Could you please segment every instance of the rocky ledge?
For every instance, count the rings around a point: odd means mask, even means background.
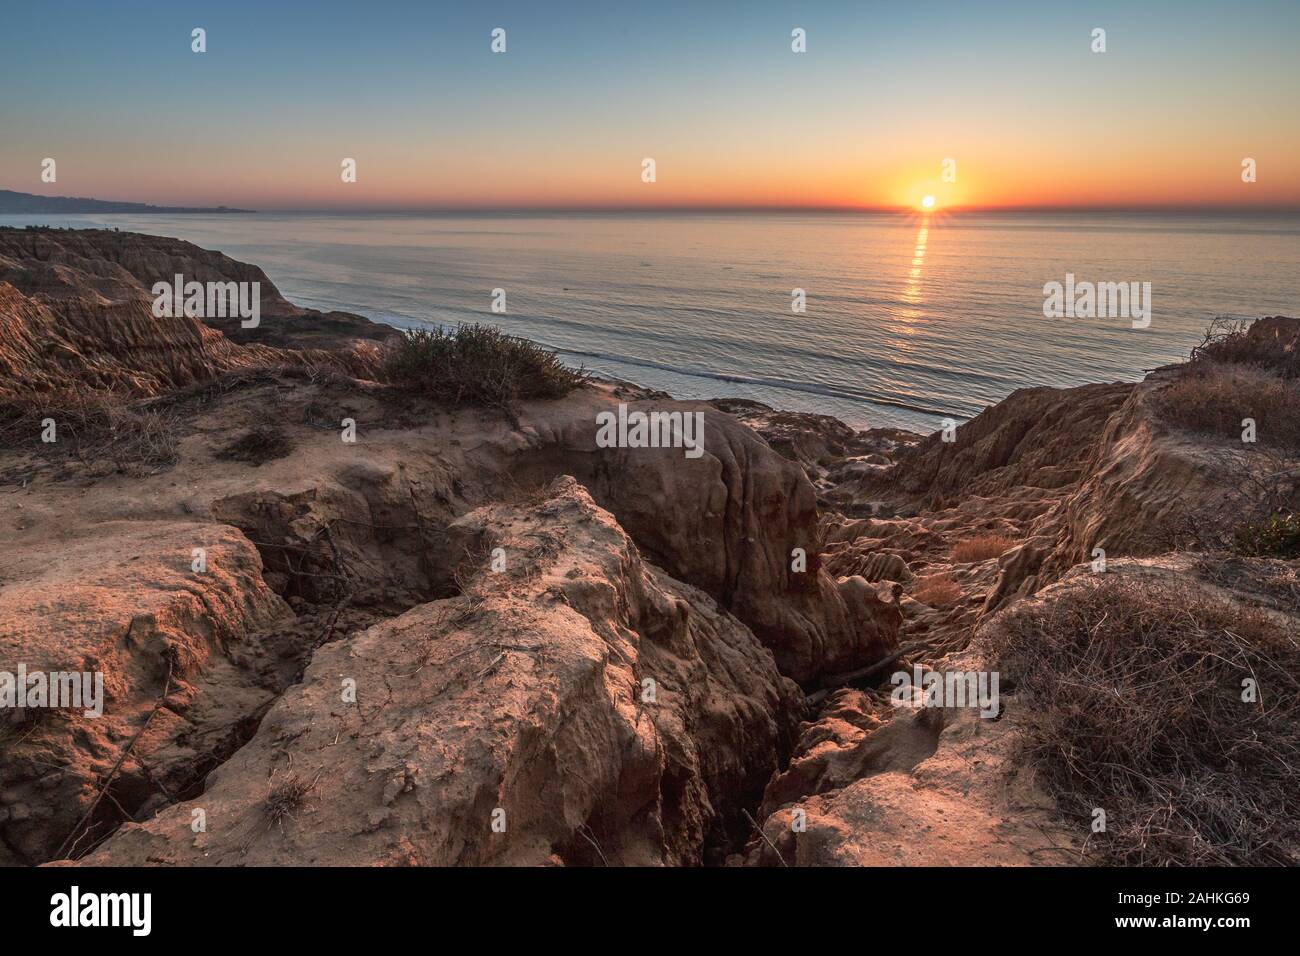
[[[738,399],[683,403],[624,383],[592,381],[562,396],[509,409],[455,407],[400,392],[379,379],[382,355],[397,333],[356,316],[294,308],[259,269],[179,241],[110,231],[0,230],[0,671],[102,673],[103,716],[66,708],[0,712],[0,861],[10,865],[477,864],[661,865],[1046,864],[1086,860],[1099,843],[1043,743],[1044,701],[1006,675],[996,716],[965,706],[900,704],[887,679],[896,672],[992,672],[1025,655],[1008,643],[1047,611],[1098,585],[1192,589],[1259,621],[1259,643],[1300,627],[1296,559],[1251,546],[1300,507],[1296,446],[1189,428],[1170,412],[1169,390],[1186,387],[1189,366],[1162,370],[1141,383],[1023,390],[960,427],[953,442],[884,429],[858,433],[832,418],[784,413]],[[151,286],[173,277],[261,283],[262,326],[153,315]],[[676,448],[603,447],[596,416],[618,408],[702,415],[702,455]],[[73,391],[107,391],[149,427],[93,440],[41,442],[46,418],[88,431],[88,417],[62,408]],[[1247,333],[1261,355],[1293,354],[1300,321],[1268,318]],[[1214,833],[1203,820],[1180,834],[1190,859],[1214,859]],[[1250,831],[1294,863],[1294,831]],[[1269,410],[1260,434],[1283,429],[1285,414]]]

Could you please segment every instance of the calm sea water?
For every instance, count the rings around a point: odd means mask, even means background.
[[[831,413],[858,427],[888,425],[931,431],[943,416],[965,419],[1019,387],[1139,379],[1145,369],[1181,359],[1212,318],[1296,314],[1300,269],[1300,216],[1251,217],[1111,214],[936,214],[926,219],[891,214],[395,215],[261,215],[0,217],[0,223],[102,226],[179,237],[261,266],[289,299],[304,306],[351,311],[398,326],[487,320],[554,348],[572,363],[689,398],[744,396],[786,409]],[[1043,284],[1069,273],[1079,280],[1151,282],[1153,305],[1151,327],[1135,331],[1127,318],[1044,319]],[[491,312],[492,289],[506,290],[506,314]],[[791,312],[793,289],[806,290],[806,313]]]

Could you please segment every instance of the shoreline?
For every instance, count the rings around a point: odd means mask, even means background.
[[[1043,280],[1057,276],[1047,260],[1071,244],[1076,229],[1042,235],[1015,230],[960,233],[935,224],[921,287],[909,291],[906,266],[917,226],[854,228],[808,226],[806,239],[822,243],[786,262],[765,261],[803,233],[793,226],[741,218],[724,227],[665,222],[657,227],[610,219],[591,225],[539,220],[505,222],[406,219],[395,226],[348,217],[331,220],[284,217],[240,225],[226,219],[152,217],[143,231],[175,234],[258,261],[294,301],[366,315],[396,325],[490,321],[613,375],[693,398],[735,395],[794,410],[831,414],[862,428],[885,424],[930,432],[946,416],[963,422],[1020,387],[1068,387],[1093,381],[1138,381],[1144,369],[1183,359],[1214,315],[1239,313],[1252,299],[1272,312],[1287,312],[1278,282],[1256,283],[1253,295],[1231,276],[1188,286],[1158,264],[1150,275],[1160,312],[1150,329],[1137,333],[1100,320],[1050,321],[1039,316]],[[1208,242],[1215,251],[1241,239],[1262,255],[1270,275],[1285,275],[1292,246],[1266,236],[1197,238],[1168,233],[1169,249]],[[1012,270],[980,251],[1023,247],[1044,250]],[[810,314],[790,318],[787,284],[808,289]],[[510,291],[507,314],[489,313],[488,291],[497,285]],[[1083,251],[1137,240],[1108,232],[1083,242]],[[131,218],[104,218],[102,224],[131,228]]]

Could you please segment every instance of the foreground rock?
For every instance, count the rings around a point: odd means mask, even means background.
[[[934,709],[879,715],[889,705],[873,702],[856,692],[843,692],[831,701],[821,718],[805,730],[790,771],[774,780],[764,801],[763,838],[752,841],[746,864],[769,866],[961,866],[1066,865],[1080,862],[1081,835],[1063,828],[1050,812],[1051,803],[1028,771],[1016,762],[1016,734],[1008,724],[983,720],[970,711]]]
[[[83,862],[94,864],[609,864],[700,864],[704,847],[724,848],[743,827],[739,810],[753,801],[782,758],[802,698],[750,632],[696,589],[678,584],[642,561],[630,539],[573,479],[563,479],[533,508],[498,506],[477,510],[454,524],[453,531],[514,556],[507,571],[483,574],[462,597],[425,604],[374,628],[321,647],[303,679],[270,710],[254,738],[212,776],[201,798],[172,806],[144,825],[128,825]],[[194,834],[190,823],[199,808],[206,812],[207,832]],[[355,682],[355,703],[346,699],[349,682]]]
[[[241,743],[244,722],[254,719],[288,683],[272,635],[293,616],[287,604],[262,581],[260,556],[246,538],[227,526],[166,521],[108,522],[18,553],[7,552],[0,601],[0,667],[13,674],[19,662],[30,672],[101,672],[104,678],[103,716],[92,718],[77,710],[8,712],[0,729],[0,829],[9,863],[40,862],[63,852],[83,850],[95,833],[121,820],[120,804],[147,811],[151,796],[192,791],[205,773]],[[134,759],[118,773],[108,800],[98,799],[98,781],[106,778],[126,744],[148,722],[133,748]],[[212,570],[202,575],[191,573],[192,547],[204,548]]]
[[[636,397],[603,385],[521,410],[519,429],[498,416],[476,412],[442,414],[393,410],[383,392],[339,385],[254,381],[179,411],[178,462],[156,475],[86,474],[66,464],[58,482],[39,455],[0,469],[24,477],[7,490],[14,535],[0,551],[0,621],[31,622],[5,655],[10,661],[43,646],[64,670],[106,664],[119,691],[100,722],[60,713],[36,734],[0,740],[0,762],[14,769],[11,798],[22,807],[0,824],[17,862],[41,862],[56,854],[92,802],[99,801],[90,821],[73,835],[82,851],[125,820],[146,819],[157,807],[197,793],[209,771],[247,741],[275,697],[296,680],[316,649],[426,602],[460,593],[463,580],[491,564],[490,550],[469,546],[450,526],[460,514],[503,497],[527,502],[562,470],[574,470],[634,538],[639,534],[657,563],[702,589],[735,626],[765,627],[761,639],[794,676],[816,678],[832,663],[845,670],[869,662],[895,643],[900,612],[894,602],[858,577],[837,582],[817,565],[819,524],[805,476],[716,410],[706,420],[706,454],[685,469],[680,450],[595,449],[590,431],[596,411]],[[152,639],[153,600],[190,601],[168,639],[187,649],[171,692],[110,782],[107,775],[162,693],[166,672]],[[52,605],[21,581],[45,574],[62,607],[93,607],[106,598],[98,579],[124,582],[108,588],[119,614],[88,633],[79,618],[47,613]],[[208,592],[238,570],[237,596],[264,595],[268,617],[252,613],[227,621],[221,595]],[[325,407],[358,421],[358,444],[344,444],[333,430],[315,426]],[[269,428],[281,437],[265,460],[227,457],[230,446],[256,448]],[[148,665],[128,663],[121,653],[132,620]],[[808,547],[809,569],[792,572],[788,557],[795,546]],[[96,573],[72,572],[66,555],[84,552]],[[192,571],[193,549],[208,546],[208,575]],[[211,547],[214,529],[242,556]],[[46,781],[51,762],[65,769]],[[754,804],[766,779],[754,783]]]

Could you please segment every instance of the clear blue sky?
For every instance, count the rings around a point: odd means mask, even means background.
[[[683,204],[894,204],[931,185],[943,157],[957,157],[963,174],[948,203],[1300,202],[1300,1],[1045,3],[1041,2],[643,3],[64,2],[9,3],[0,35],[0,187],[32,192],[173,203],[222,203],[272,208],[357,206]],[[1245,155],[1258,158],[1261,180],[1245,195],[1236,171]],[[652,192],[638,178],[643,157],[655,157],[659,176]],[[343,157],[358,159],[358,183],[342,184],[338,171]],[[808,53],[791,54],[790,29],[807,29]],[[508,53],[491,54],[489,32],[507,28]],[[58,183],[40,182],[40,160],[57,159]],[[191,53],[190,30],[207,29],[208,53]],[[1106,55],[1088,49],[1093,27],[1107,29]]]

